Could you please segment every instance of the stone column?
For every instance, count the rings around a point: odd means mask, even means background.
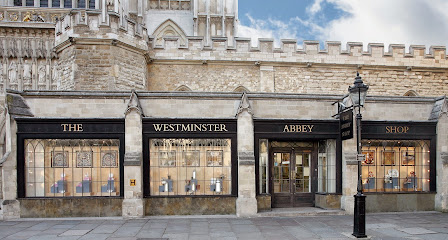
[[[144,215],[145,203],[143,197],[143,177],[142,154],[142,121],[143,113],[136,93],[133,91],[131,95],[125,115],[125,158],[123,163],[124,165],[124,198],[122,206],[122,216],[125,218],[130,218],[143,217]]]
[[[236,203],[236,212],[238,217],[247,217],[255,215],[257,212],[257,206],[255,182],[255,168],[254,145],[254,129],[252,112],[250,104],[246,94],[244,92],[237,113],[237,125],[238,157],[238,197]]]
[[[436,168],[437,173],[436,174],[437,193],[435,199],[435,208],[437,211],[448,212],[448,146],[448,104],[446,98],[441,98],[443,99],[438,100],[434,106],[432,114],[429,120],[438,120],[437,127],[437,135]]]
[[[3,193],[3,200],[1,204],[1,208],[2,214],[0,215],[0,219],[8,220],[12,219],[16,219],[20,218],[20,203],[17,199],[17,155],[16,151],[11,151],[11,149],[17,149],[16,141],[16,128],[17,130],[16,122],[7,113],[6,120],[6,130],[7,134],[6,139],[7,143],[5,144],[6,146],[7,154],[4,155],[2,159],[4,161],[1,166],[2,176],[1,180]],[[8,141],[11,145],[8,148]],[[15,134],[8,134],[13,133]]]
[[[2,211],[0,215],[4,220],[20,218],[20,203],[17,199],[18,196],[17,191],[17,185],[18,181],[17,176],[17,139],[16,135],[17,129],[17,124],[13,117],[34,117],[31,111],[25,101],[20,95],[8,93],[5,100],[1,100],[7,107],[3,113],[5,116],[5,137],[6,139],[5,144],[6,152],[0,160],[0,164],[2,173],[2,177],[1,181],[3,194],[3,200],[1,203],[1,207]]]

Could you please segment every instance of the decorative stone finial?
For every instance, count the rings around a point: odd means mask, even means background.
[[[236,116],[237,116],[244,111],[246,111],[250,114],[253,115],[251,106],[247,96],[246,92],[243,92],[241,100],[237,111]]]
[[[141,115],[144,117],[144,114],[142,109],[137,95],[135,91],[136,90],[132,90],[132,91],[127,108],[125,114],[126,115],[132,111],[133,109],[137,111]]]

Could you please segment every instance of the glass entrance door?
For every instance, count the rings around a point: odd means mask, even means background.
[[[295,150],[293,147],[288,149],[273,149],[271,159],[272,157],[272,163],[273,177],[272,181],[273,187],[273,207],[299,207],[314,206],[314,182],[317,177],[317,168],[316,170],[312,160],[312,149],[304,150]]]

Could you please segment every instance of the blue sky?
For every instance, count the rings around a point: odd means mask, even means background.
[[[448,46],[448,0],[239,0],[239,17],[240,23],[238,36],[251,37],[253,41],[251,45],[256,45],[258,38],[274,38],[276,46],[280,46],[280,39],[289,38],[297,39],[300,46],[303,40],[317,40],[323,43],[327,41],[341,41],[344,49],[347,42],[363,42],[365,50],[368,43],[384,43],[387,49],[389,44],[405,44],[407,48],[411,45],[426,45],[428,49],[430,45]]]

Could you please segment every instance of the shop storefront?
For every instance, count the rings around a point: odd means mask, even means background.
[[[18,196],[21,203],[22,217],[51,217],[74,216],[121,216],[121,204],[123,193],[123,166],[122,162],[124,151],[124,119],[41,119],[17,119],[17,150]]]
[[[341,142],[339,136],[339,122],[331,120],[311,120],[307,121],[287,120],[254,120],[255,132],[255,143],[257,187],[259,209],[264,210],[277,207],[299,207],[314,206],[328,208],[340,208],[340,195],[342,187],[341,166]]]
[[[237,193],[236,164],[236,120],[204,119],[191,120],[173,119],[143,119],[144,144],[144,191],[146,198],[146,215],[165,214],[235,214],[235,201]]]
[[[362,177],[364,190],[367,195],[367,211],[387,211],[434,210],[434,197],[436,190],[436,122],[409,122],[365,121],[362,127],[362,153],[366,155],[366,160],[362,162]]]

